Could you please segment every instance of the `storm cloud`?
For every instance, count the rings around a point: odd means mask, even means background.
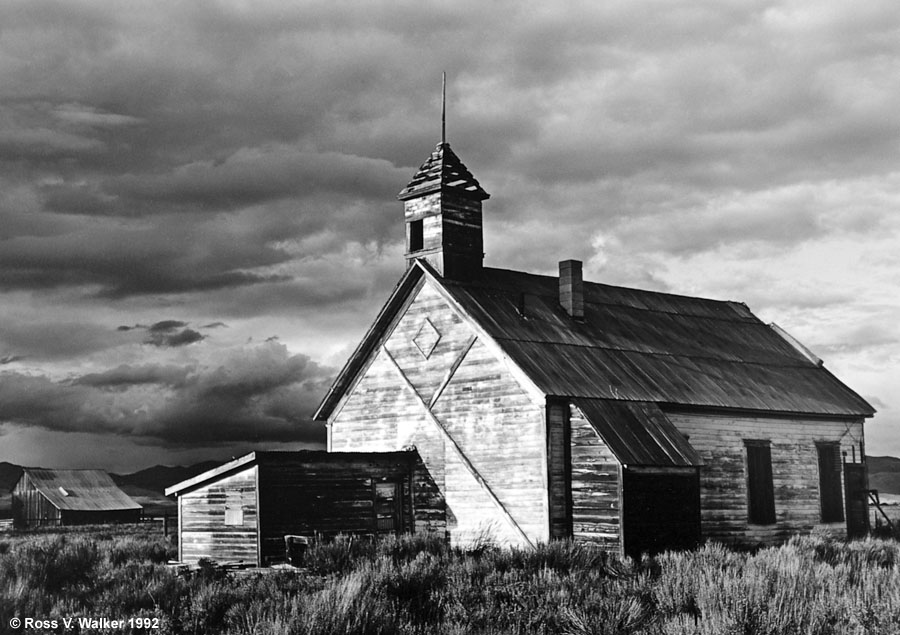
[[[256,442],[324,442],[323,427],[310,421],[323,386],[333,373],[333,369],[323,369],[303,355],[291,355],[284,346],[276,342],[263,343],[215,351],[204,359],[178,365],[168,364],[122,365],[107,371],[87,374],[61,381],[9,371],[0,372],[0,420],[17,425],[35,427],[58,432],[99,432],[144,439],[144,443],[181,448],[196,445],[207,447]]]
[[[402,206],[395,197],[440,138],[440,72],[448,72],[447,131],[453,148],[492,196],[484,205],[486,264],[551,274],[561,258],[581,258],[589,280],[747,302],[764,320],[777,322],[826,358],[827,367],[866,397],[886,403],[872,438],[900,455],[900,443],[886,431],[900,420],[892,396],[898,376],[900,177],[895,158],[900,142],[898,13],[894,2],[752,1],[553,3],[418,2],[368,3],[352,11],[334,2],[172,3],[121,6],[109,0],[37,0],[0,5],[0,429],[38,430],[43,444],[97,431],[157,447],[145,460],[163,462],[170,451],[253,443],[310,443],[322,435],[307,419],[335,371],[358,341],[404,270]],[[13,460],[31,435],[10,433],[3,460]]]

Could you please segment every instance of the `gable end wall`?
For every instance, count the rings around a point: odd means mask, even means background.
[[[330,451],[391,451],[415,444],[428,473],[416,475],[416,529],[447,530],[453,543],[462,544],[483,539],[516,544],[524,541],[454,449],[455,444],[531,541],[547,540],[549,530],[546,477],[545,410],[518,383],[506,365],[478,335],[475,329],[448,303],[431,281],[427,279],[385,337],[385,350],[379,348],[330,421]],[[441,337],[426,358],[413,341],[427,320]],[[423,407],[441,391],[431,411],[452,438],[452,443]]]
[[[182,562],[193,563],[202,558],[209,558],[219,562],[240,561],[258,564],[258,508],[256,496],[257,468],[252,466],[178,497],[179,513],[179,558]],[[240,504],[242,512],[242,524],[238,526],[225,526],[226,505],[230,506]]]

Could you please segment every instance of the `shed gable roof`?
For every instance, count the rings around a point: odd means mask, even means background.
[[[24,468],[22,478],[27,477],[32,485],[56,508],[63,511],[111,511],[138,510],[142,507],[121,490],[107,473],[101,470],[56,470]]]
[[[274,465],[299,459],[314,464],[328,464],[340,466],[341,463],[361,459],[380,462],[399,461],[410,461],[414,455],[414,451],[406,450],[391,452],[330,452],[319,450],[300,450],[296,451],[254,451],[167,488],[164,495],[169,496],[176,494],[181,495],[203,486],[230,476],[238,471],[261,465]]]

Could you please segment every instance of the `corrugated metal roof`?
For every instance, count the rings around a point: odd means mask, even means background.
[[[479,279],[469,282],[441,280],[443,286],[545,393],[550,395],[839,416],[870,416],[875,412],[869,404],[822,367],[813,363],[741,304],[584,282],[585,321],[572,320],[558,304],[558,278],[487,268]]]
[[[75,511],[113,511],[143,508],[121,490],[107,473],[101,470],[54,470],[25,468],[22,475],[29,478],[31,484],[53,505],[60,510]]]
[[[405,200],[440,190],[452,191],[471,199],[484,200],[490,196],[483,188],[450,147],[448,143],[439,143],[426,162],[422,164],[409,183],[398,195],[399,200]]]
[[[693,467],[701,466],[704,462],[688,441],[676,428],[656,404],[645,402],[629,402],[576,398],[573,402],[621,463],[627,465],[639,465]]]

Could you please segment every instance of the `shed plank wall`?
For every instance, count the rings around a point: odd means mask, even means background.
[[[432,410],[494,492],[532,540],[548,539],[545,462],[544,405],[532,403],[504,365],[481,342],[475,341]],[[447,529],[453,542],[465,542],[496,527],[498,542],[518,541],[504,516],[458,458],[455,451],[406,386],[384,351],[380,351],[331,421],[331,451],[397,450],[410,443],[417,447],[433,483],[442,494],[446,505]],[[426,280],[386,341],[386,348],[422,399],[428,404],[475,334]],[[440,335],[440,340],[426,360],[413,341],[427,317]],[[416,498],[417,526],[435,527],[436,523],[423,523]],[[431,514],[440,511],[432,489]]]
[[[258,562],[257,541],[258,520],[256,494],[256,467],[253,466],[179,497],[180,528],[180,561],[185,562],[194,562],[204,557],[222,562],[231,561]],[[239,501],[242,509],[242,524],[238,526],[225,526],[226,501],[230,505]]]
[[[621,550],[620,529],[620,467],[618,461],[578,408],[570,405],[571,447],[571,472],[573,537],[575,541],[595,544],[612,551]]]
[[[832,421],[684,413],[666,414],[700,454],[706,464],[701,470],[701,524],[703,537],[734,544],[777,544],[797,533],[807,533],[817,529],[838,536],[846,536],[846,522],[821,524],[818,463],[815,441],[838,442],[849,457],[854,447],[859,456],[858,444],[863,438],[862,422],[856,421]],[[746,454],[744,439],[770,439],[775,502],[776,523],[772,525],[752,525],[748,524]]]
[[[297,534],[309,536],[319,534],[331,536],[341,533],[375,534],[377,530],[375,520],[375,482],[399,482],[402,486],[402,505],[404,525],[397,530],[402,531],[411,529],[410,483],[409,478],[410,463],[407,459],[386,460],[377,457],[335,461],[310,460],[299,457],[288,460],[284,459],[259,465],[260,493],[260,537],[263,562],[283,557],[285,552],[284,536]]]

